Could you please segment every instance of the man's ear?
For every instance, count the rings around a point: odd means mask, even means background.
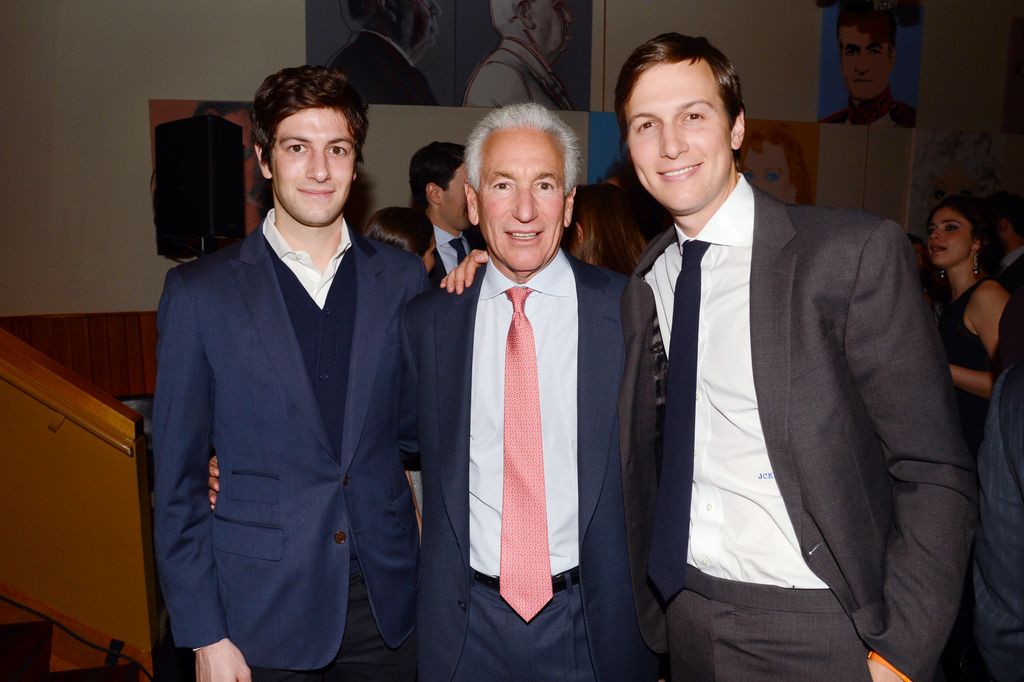
[[[474,225],[479,225],[478,194],[468,182],[465,185],[465,189],[467,200],[467,212],[470,222]]]
[[[272,173],[269,166],[264,160],[263,148],[259,145],[254,145],[254,147],[261,173],[264,178],[270,180],[272,179]]]
[[[437,184],[432,182],[428,182],[425,187],[425,194],[428,204],[436,206],[440,205],[443,192],[442,188]]]
[[[571,221],[573,210],[575,193],[577,188],[574,187],[567,196],[563,213],[563,227],[567,227],[571,224],[572,220]]]
[[[735,151],[741,148],[745,133],[745,120],[744,111],[741,110],[733,124],[730,134],[730,138],[731,148]]]
[[[536,24],[532,17],[532,0],[520,0],[516,4],[516,15],[523,27],[528,30],[532,30],[536,29]]]

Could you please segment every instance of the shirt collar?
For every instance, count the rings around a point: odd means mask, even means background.
[[[309,257],[308,252],[292,249],[276,226],[275,217],[275,209],[271,208],[263,223],[263,235],[279,259],[283,259],[287,256],[299,257],[304,254]],[[339,260],[351,246],[351,242],[347,222],[343,219],[341,230],[341,238],[335,253],[332,257],[332,262]]]
[[[1021,246],[1005,254],[1002,259],[1001,264],[1004,268],[1012,264],[1020,258],[1024,257],[1024,246]]]
[[[461,232],[457,237],[452,235],[438,226],[433,224],[433,232],[435,239],[436,246],[449,246],[449,242],[454,239],[461,239],[465,245],[466,242],[464,236]]]
[[[701,230],[696,239],[718,245],[748,247],[752,245],[754,220],[754,195],[751,187],[741,173],[736,185],[724,203],[709,220]],[[690,239],[677,224],[675,228],[679,245]]]
[[[526,286],[535,291],[548,295],[559,297],[572,297],[575,286],[575,280],[570,264],[560,248],[554,258],[547,266],[537,273],[526,283],[521,285],[514,282],[501,273],[497,267],[486,267],[480,293],[480,299],[488,299],[503,295],[506,290],[518,286]]]

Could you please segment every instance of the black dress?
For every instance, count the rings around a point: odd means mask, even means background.
[[[978,335],[969,331],[964,324],[964,314],[970,299],[978,287],[986,279],[981,279],[957,298],[946,306],[939,320],[939,333],[946,352],[949,364],[961,366],[969,369],[987,371],[991,370],[991,364],[987,353]],[[956,387],[955,391],[962,430],[967,444],[972,453],[976,455],[982,440],[989,400],[971,394]]]

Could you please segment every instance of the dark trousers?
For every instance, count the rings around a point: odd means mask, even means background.
[[[687,567],[687,587],[668,606],[668,626],[671,680],[694,682],[762,680],[853,682],[870,682],[866,658],[868,651],[858,636],[849,617],[831,591],[790,589],[717,579]]]
[[[381,637],[372,614],[367,590],[361,573],[354,573],[350,581],[348,606],[343,639],[335,659],[322,669],[310,671],[293,671],[262,668],[252,668],[252,682],[412,682],[415,678],[416,668],[415,633],[411,634],[397,649],[390,649]]]
[[[580,586],[575,583],[554,594],[552,600],[528,623],[524,622],[501,597],[497,589],[475,582],[471,584],[468,611],[468,628],[466,641],[452,682],[586,682],[596,679],[587,641]]]

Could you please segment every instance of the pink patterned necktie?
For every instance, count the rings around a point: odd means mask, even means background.
[[[504,453],[500,572],[500,595],[527,623],[552,599],[552,582],[548,541],[539,389],[535,345],[532,327],[524,312],[524,302],[532,290],[524,287],[512,287],[505,292],[513,305],[513,314],[507,338],[505,365],[504,410]]]

